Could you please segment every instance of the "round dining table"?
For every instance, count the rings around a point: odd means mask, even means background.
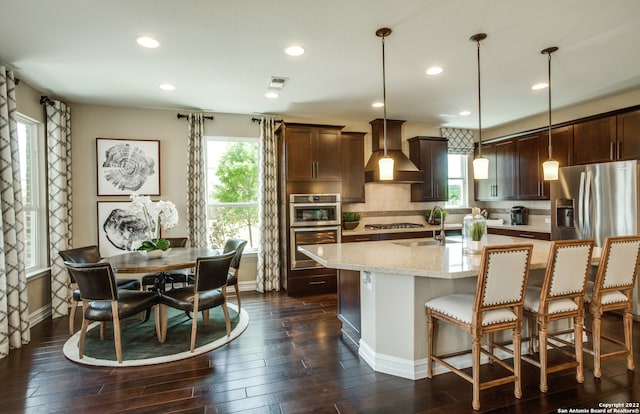
[[[191,268],[195,266],[197,258],[202,257],[216,256],[221,253],[217,250],[208,248],[190,247],[174,247],[165,256],[157,258],[150,258],[137,251],[106,257],[102,259],[110,263],[116,273],[147,273],[158,272],[162,273],[174,270]]]

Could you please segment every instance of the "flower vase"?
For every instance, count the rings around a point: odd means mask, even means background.
[[[487,241],[487,232],[486,219],[480,214],[473,215],[473,214],[466,215],[463,220],[463,252],[469,254],[480,254]]]
[[[164,250],[156,249],[157,250],[145,251],[139,251],[139,253],[148,259],[156,259],[164,257],[166,257],[169,253],[171,249]]]

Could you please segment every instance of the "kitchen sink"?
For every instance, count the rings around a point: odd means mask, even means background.
[[[440,246],[440,241],[432,239],[427,240],[399,241],[394,241],[393,243],[400,246],[407,247],[435,246]],[[446,239],[445,244],[457,244],[462,242],[458,240],[454,240]]]

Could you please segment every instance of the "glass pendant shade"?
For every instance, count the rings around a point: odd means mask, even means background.
[[[478,157],[473,160],[474,179],[478,180],[479,179],[488,179],[489,161],[486,157]]]
[[[380,180],[393,180],[394,160],[390,157],[385,156],[379,160],[379,176]]]
[[[549,159],[543,163],[543,170],[544,180],[558,180],[559,162],[553,159]]]

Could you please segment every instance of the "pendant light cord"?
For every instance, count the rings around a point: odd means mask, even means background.
[[[478,151],[479,157],[482,157],[482,133],[481,110],[481,87],[480,64],[480,38],[478,38],[477,43],[477,59],[478,91],[478,113],[479,135],[479,144]]]
[[[548,150],[548,154],[550,161],[552,158],[552,124],[551,111],[552,113],[551,106],[551,51],[548,51],[548,137],[549,143]]]

